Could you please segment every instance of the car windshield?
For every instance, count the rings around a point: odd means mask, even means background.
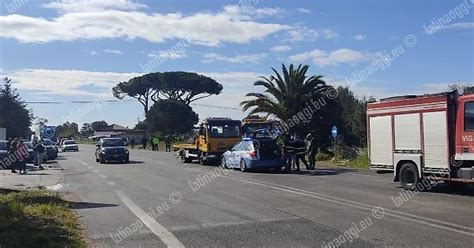
[[[77,143],[74,141],[65,141],[64,144],[67,145],[73,145]]]
[[[116,147],[125,146],[123,141],[120,139],[106,139],[108,140],[103,140],[102,147]]]
[[[210,124],[209,127],[209,137],[218,138],[240,137],[240,129],[239,125],[231,124]]]
[[[248,137],[249,136],[253,133],[258,130],[264,130],[262,129],[271,130],[272,128],[272,124],[268,123],[250,123],[242,126],[242,131],[244,135]]]

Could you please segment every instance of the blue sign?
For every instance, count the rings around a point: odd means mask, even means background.
[[[331,132],[333,138],[336,138],[338,134],[338,128],[335,126],[333,126]]]

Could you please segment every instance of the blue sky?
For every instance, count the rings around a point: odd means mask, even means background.
[[[35,115],[48,119],[51,124],[60,124],[67,120],[79,123],[102,120],[132,127],[144,115],[141,106],[133,100],[111,104],[86,106],[69,102],[76,100],[112,99],[111,90],[114,84],[151,71],[193,71],[210,76],[224,85],[224,93],[196,102],[200,104],[223,107],[193,106],[200,117],[215,116],[244,117],[238,105],[247,91],[259,91],[251,85],[260,75],[269,76],[271,67],[279,68],[281,63],[310,64],[310,74],[323,74],[328,83],[335,85],[350,85],[358,95],[381,97],[404,94],[418,94],[444,91],[451,83],[474,84],[474,5],[471,0],[461,1],[396,0],[378,1],[276,1],[254,0],[228,1],[191,1],[95,0],[74,1],[68,0],[41,1],[17,0],[2,0],[0,8],[0,74],[11,78],[26,101],[58,101],[62,104],[29,104]]]

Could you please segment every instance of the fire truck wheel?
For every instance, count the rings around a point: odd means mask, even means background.
[[[407,190],[415,190],[417,185],[420,181],[421,180],[418,173],[417,166],[412,163],[406,163],[401,166],[400,173],[400,182],[403,188]]]

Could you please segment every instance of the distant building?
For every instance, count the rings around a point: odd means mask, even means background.
[[[140,142],[142,138],[147,137],[147,131],[145,130],[140,130],[130,129],[121,125],[113,124],[103,128],[95,131],[93,135],[88,138],[94,140],[98,140],[101,138],[105,138],[116,137],[124,139],[129,141],[134,138],[137,143],[139,143]]]

